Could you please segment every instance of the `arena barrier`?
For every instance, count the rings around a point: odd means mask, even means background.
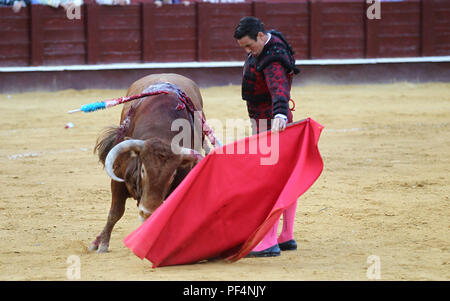
[[[100,74],[122,86],[128,85],[133,79],[133,71],[138,77],[145,73],[170,71],[192,76],[204,85],[237,83],[240,76],[239,70],[246,55],[233,38],[233,31],[240,18],[247,15],[257,16],[270,28],[275,28],[284,33],[296,52],[297,63],[304,71],[302,80],[314,80],[318,77],[305,78],[305,74],[324,73],[318,78],[323,80],[366,79],[370,81],[371,76],[349,76],[347,70],[354,70],[374,74],[384,73],[387,67],[389,80],[406,79],[427,80],[431,79],[448,80],[448,58],[450,54],[450,2],[443,0],[413,0],[380,2],[379,16],[374,15],[372,4],[362,0],[298,0],[294,2],[255,2],[222,4],[199,2],[186,6],[182,4],[166,5],[158,7],[151,3],[135,3],[125,6],[106,6],[89,3],[68,14],[64,9],[38,5],[32,5],[15,14],[10,7],[0,7],[0,92],[18,88],[25,89],[41,88],[56,89],[71,87],[80,88],[92,86],[100,87],[101,83],[96,84],[91,78]],[[21,80],[29,83],[26,88],[13,83]],[[414,68],[412,74],[403,73],[404,68]]]

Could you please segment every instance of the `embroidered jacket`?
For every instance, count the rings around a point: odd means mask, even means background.
[[[300,72],[295,66],[294,52],[282,34],[274,30],[270,30],[271,38],[264,47],[260,55],[256,58],[249,54],[246,60],[244,67],[242,87],[242,98],[252,104],[257,106],[257,103],[271,103],[273,107],[273,116],[280,114],[288,116],[290,93],[293,75]]]

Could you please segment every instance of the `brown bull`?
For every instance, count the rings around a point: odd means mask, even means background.
[[[98,138],[94,151],[98,152],[99,158],[111,178],[112,201],[106,225],[103,230],[90,245],[89,251],[107,252],[112,229],[118,220],[124,215],[126,198],[132,197],[137,200],[139,215],[142,221],[148,218],[163,202],[166,198],[180,183],[197,162],[198,158],[192,155],[192,150],[175,147],[179,151],[173,151],[174,147],[171,143],[177,132],[171,130],[172,121],[179,119],[188,120],[191,127],[191,146],[198,154],[201,150],[201,143],[194,143],[194,139],[202,139],[201,127],[194,127],[193,117],[180,101],[179,94],[170,90],[167,94],[161,94],[134,100],[125,104],[121,114],[120,127],[110,127]],[[147,92],[152,89],[158,89],[168,83],[177,87],[189,97],[197,111],[202,111],[203,103],[199,88],[192,80],[177,74],[154,74],[142,78],[133,83],[127,91],[127,96]]]

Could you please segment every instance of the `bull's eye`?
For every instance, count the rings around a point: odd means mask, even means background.
[[[145,175],[145,170],[144,166],[141,166],[141,177],[144,177]]]

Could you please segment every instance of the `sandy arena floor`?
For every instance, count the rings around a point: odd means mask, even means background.
[[[68,256],[79,255],[81,280],[367,280],[367,272],[372,263],[367,261],[370,255],[379,256],[381,280],[450,280],[450,177],[450,83],[420,84],[399,83],[387,85],[332,86],[314,85],[293,88],[292,96],[298,104],[293,119],[312,118],[325,126],[319,145],[324,161],[324,171],[315,184],[301,197],[297,211],[295,237],[299,245],[298,251],[284,252],[280,257],[244,259],[232,264],[220,261],[152,269],[150,262],[140,260],[121,241],[139,225],[136,202],[130,198],[125,214],[113,230],[109,254],[88,253],[87,247],[104,226],[110,204],[109,178],[92,151],[98,133],[106,126],[118,123],[121,106],[89,114],[80,113],[69,116],[66,112],[89,102],[124,96],[125,90],[95,90],[28,93],[11,95],[0,95],[0,138],[2,142],[0,153],[0,217],[0,280],[67,280]],[[240,99],[240,86],[202,89],[207,117],[224,121],[228,118],[247,118],[245,105]],[[63,128],[67,122],[74,122],[75,128]]]

